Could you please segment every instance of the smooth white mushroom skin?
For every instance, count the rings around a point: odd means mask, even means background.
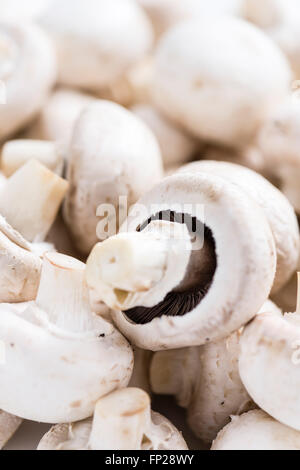
[[[11,438],[18,429],[22,423],[22,419],[4,412],[0,410],[0,450],[2,449]]]
[[[66,424],[55,426],[43,437],[37,450],[177,450],[188,450],[187,445],[178,430],[165,418],[157,413],[151,412],[149,396],[142,390],[135,388],[129,388],[117,391],[99,400],[95,409],[94,418],[82,422],[69,425]]]
[[[216,435],[229,421],[230,415],[238,415],[256,407],[242,383],[239,375],[238,364],[240,349],[239,343],[241,334],[241,329],[224,340],[194,348],[188,348],[177,350],[163,351],[153,354],[150,370],[150,381],[153,392],[157,394],[174,395],[178,404],[188,410],[188,422],[195,435],[205,442],[212,442]],[[267,301],[263,306],[259,313],[270,311],[277,315],[283,315],[273,302]]]
[[[218,435],[211,448],[212,451],[241,450],[291,450],[300,450],[300,433],[278,422],[261,410],[254,410],[244,414],[240,417],[232,416],[232,422],[225,427]]]
[[[163,37],[158,46],[155,57],[153,88],[154,101],[157,107],[171,119],[199,138],[239,148],[252,141],[260,127],[284,98],[289,90],[291,79],[291,72],[285,57],[273,42],[257,28],[242,20],[226,17],[214,19],[205,18],[201,21],[192,21],[181,24],[172,29]]]
[[[121,76],[130,67],[136,63],[148,52],[152,45],[153,35],[151,24],[147,17],[137,3],[132,0],[116,0],[108,2],[104,0],[89,0],[88,4],[83,0],[55,0],[40,19],[41,23],[51,35],[55,41],[59,66],[59,82],[64,85],[95,90],[112,82]]]
[[[10,304],[0,304],[0,340],[4,342],[5,347],[6,361],[0,368],[0,408],[8,412],[29,420],[50,423],[61,423],[79,421],[90,417],[99,398],[116,389],[126,387],[130,379],[133,366],[133,353],[128,343],[111,324],[93,314],[88,303],[88,293],[84,281],[85,265],[77,260],[57,253],[48,253],[45,257],[37,300],[23,305],[23,311]],[[18,382],[22,383],[22,388],[14,386]]]
[[[56,64],[55,55],[52,44],[46,34],[37,26],[32,24],[20,23],[8,23],[0,22],[0,41],[1,45],[0,60],[1,100],[3,95],[4,105],[1,106],[0,121],[0,139],[2,140],[14,133],[22,129],[41,109],[46,100],[47,96],[55,82],[56,76]]]
[[[113,310],[112,315],[115,322],[122,332],[138,347],[154,351],[200,345],[226,337],[249,321],[262,306],[267,299],[274,280],[276,257],[273,236],[269,225],[262,211],[257,204],[235,185],[214,175],[189,173],[176,175],[165,179],[142,197],[139,202],[146,210],[136,215],[133,208],[121,232],[126,232],[128,226],[132,232],[153,217],[153,203],[156,209],[154,213],[167,209],[186,213],[186,215],[197,217],[210,229],[214,240],[217,265],[211,284],[206,294],[196,306],[182,316],[172,316],[164,315],[163,302],[153,321],[143,324],[134,323],[134,312],[129,322],[125,312]],[[165,278],[172,284],[176,271]],[[205,208],[204,216],[196,212],[200,208]]]
[[[187,161],[191,160],[196,151],[201,146],[195,139],[191,137],[156,110],[153,106],[140,104],[131,108],[134,113],[138,116],[150,127],[157,139],[161,149],[163,161],[165,166],[169,167],[174,165],[186,163]]]
[[[13,21],[20,20],[27,20],[37,18],[50,2],[52,0],[26,0],[24,3],[24,0],[0,0],[0,14],[1,20],[9,20]]]
[[[277,263],[276,274],[272,290],[273,294],[286,284],[297,267],[300,250],[300,238],[297,218],[292,206],[283,194],[263,177],[249,169],[232,163],[208,161],[201,161],[189,164],[179,169],[179,173],[197,172],[202,172],[220,176],[232,182],[254,199],[263,210],[272,230],[276,246],[277,258]]]
[[[143,194],[162,178],[162,165],[161,156],[158,144],[154,136],[142,121],[125,109],[115,103],[99,100],[88,107],[81,115],[76,125],[69,153],[68,179],[70,183],[70,190],[67,196],[64,211],[64,217],[79,251],[85,254],[89,254],[94,245],[100,240],[107,238],[108,234],[97,229],[98,224],[102,219],[106,220],[108,204],[113,213],[109,215],[108,225],[112,224],[113,234],[117,233],[119,225],[123,222],[127,215],[126,208],[121,207],[120,197],[126,198],[128,209]],[[97,208],[101,208],[101,213],[97,215]]]
[[[63,158],[58,146],[53,142],[49,141],[31,140],[24,140],[20,139],[6,142],[2,149],[1,162],[1,167],[4,174],[7,178],[11,176],[21,167],[30,160],[33,159],[38,161],[52,171],[60,176],[62,175],[63,169]]]
[[[0,212],[13,227],[30,242],[40,242],[44,240],[50,228],[54,221],[69,186],[67,181],[50,171],[46,167],[35,160],[30,160],[8,179],[7,183],[2,189],[0,193]]]

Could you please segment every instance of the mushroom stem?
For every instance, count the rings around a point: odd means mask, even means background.
[[[88,291],[84,280],[85,264],[73,258],[55,252],[45,254],[43,264],[41,278],[36,303],[38,307],[46,312],[49,322],[64,330],[78,333],[92,331],[94,328],[94,319],[90,308]]]
[[[87,281],[90,286],[98,281],[102,288],[103,301],[110,307],[128,310],[140,305],[142,295],[133,294],[145,294],[156,287],[166,275],[170,258],[182,268],[182,252],[186,250],[183,274],[178,284],[172,285],[166,293],[175,290],[182,292],[193,289],[202,284],[207,283],[208,278],[213,274],[215,267],[213,259],[214,253],[211,246],[204,242],[204,249],[193,250],[190,235],[186,225],[177,223],[162,221],[153,221],[141,232],[121,233],[96,246],[89,257],[87,264]]]
[[[150,410],[151,412],[149,396],[142,390],[135,388],[129,388],[114,392],[98,401],[95,411],[92,430],[90,438],[90,448],[93,450],[135,450],[141,448],[144,433],[149,427],[151,423]]]
[[[54,221],[60,206],[68,188],[68,183],[35,160],[30,160],[13,175],[7,182],[1,191],[0,196],[0,213],[5,217],[9,224],[17,230],[30,242],[39,242],[43,241],[51,226]]]

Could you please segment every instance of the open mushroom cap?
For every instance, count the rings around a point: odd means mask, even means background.
[[[14,434],[22,423],[22,419],[4,412],[0,410],[0,451]]]
[[[173,28],[163,36],[156,51],[154,68],[153,93],[156,106],[171,119],[199,138],[239,148],[252,141],[260,127],[284,98],[289,91],[291,76],[289,64],[279,48],[262,31],[245,21],[227,16],[219,18],[205,18],[198,20],[185,22]]]
[[[89,0],[87,4],[86,0],[55,0],[41,17],[40,22],[52,36],[56,45],[59,67],[59,82],[68,86],[82,87],[96,90],[120,77],[128,68],[140,60],[152,46],[153,33],[150,21],[136,2],[132,0],[116,0],[107,2],[106,0]]]
[[[163,171],[160,151],[157,141],[152,133],[143,122],[132,113],[114,103],[102,100],[98,100],[84,110],[76,124],[69,152],[70,163],[68,170],[68,179],[70,183],[70,190],[67,197],[64,209],[64,218],[69,227],[79,251],[85,254],[89,254],[94,245],[99,241],[108,238],[107,225],[114,232],[109,235],[117,233],[118,227],[127,216],[127,209],[143,194],[162,178]],[[109,215],[106,221],[107,212]]]
[[[69,425],[64,424],[53,427],[42,439],[37,450],[177,450],[187,450],[186,443],[177,429],[165,418],[157,413],[151,412],[149,396],[142,390],[135,388],[127,388],[109,394],[98,401],[95,408],[94,418],[82,422]]]
[[[1,389],[0,394],[0,408],[23,418],[41,422],[54,423],[72,422],[85,419],[92,415],[95,404],[100,397],[118,388],[125,387],[128,383],[133,369],[133,355],[129,344],[111,324],[93,314],[89,306],[88,293],[84,281],[85,264],[74,259],[57,253],[48,253],[44,258],[41,280],[36,301],[23,304],[23,311],[12,304],[0,304],[0,339],[4,342],[6,361],[0,368]],[[22,387],[16,387],[15,383],[22,383]]]
[[[180,213],[198,220],[201,226],[205,225],[204,239],[212,236],[216,263],[216,268],[203,295],[197,296],[197,287],[195,291],[198,302],[192,301],[189,308],[185,305],[186,291],[167,298],[169,303],[164,308],[164,297],[160,298],[161,303],[157,304],[155,318],[148,322],[141,324],[134,321],[135,315],[134,310],[130,312],[130,320],[124,312],[116,310],[112,312],[114,320],[123,333],[138,347],[153,350],[171,349],[203,344],[223,338],[242,326],[253,317],[267,299],[274,279],[276,256],[272,233],[263,213],[257,204],[235,185],[214,175],[198,174],[179,174],[165,179],[141,198],[137,207],[144,207],[140,213],[134,206],[121,232],[140,230],[151,222],[154,217]],[[178,299],[181,308],[176,317],[171,314]]]
[[[0,63],[1,95],[0,100],[6,105],[1,107],[0,124],[0,139],[6,138],[10,135],[20,130],[39,112],[46,100],[47,96],[55,82],[56,76],[56,63],[55,56],[52,44],[47,36],[37,25],[23,23],[8,23],[0,22],[0,40],[1,44]]]
[[[272,230],[275,242],[277,255],[277,262],[276,275],[272,291],[273,294],[286,284],[296,269],[298,262],[300,250],[300,238],[297,218],[293,208],[285,196],[262,176],[255,172],[242,166],[231,163],[212,161],[200,161],[192,163],[180,168],[179,173],[190,172],[201,172],[222,177],[236,185],[254,199],[263,210]]]
[[[218,435],[211,448],[212,451],[241,450],[300,450],[300,433],[278,422],[261,410],[254,410],[244,414],[240,417],[234,416],[231,421]]]

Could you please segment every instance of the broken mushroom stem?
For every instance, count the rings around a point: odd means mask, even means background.
[[[92,290],[97,289],[104,302],[113,309],[128,310],[141,305],[151,307],[162,301],[169,292],[182,292],[191,291],[199,286],[203,287],[209,283],[215,269],[215,261],[213,248],[210,242],[205,240],[202,247],[194,250],[190,233],[186,225],[167,221],[152,221],[142,232],[121,233],[95,246],[87,262],[87,283]],[[176,270],[178,275],[170,274],[171,267]],[[149,296],[151,291],[151,300]]]

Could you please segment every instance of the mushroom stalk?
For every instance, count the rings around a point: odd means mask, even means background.
[[[42,310],[46,312],[49,322],[61,329],[77,333],[82,332],[93,331],[95,323],[89,303],[88,291],[84,280],[85,264],[73,258],[57,253],[46,253],[44,259],[40,284],[36,301],[37,306]]]
[[[163,300],[165,295],[172,291],[181,292],[192,290],[198,286],[207,284],[211,278],[215,269],[214,254],[210,243],[205,241],[202,249],[193,250],[190,234],[186,225],[182,224],[164,221],[151,222],[142,232],[121,233],[96,246],[93,251],[87,263],[87,281],[90,286],[95,285],[99,282],[99,289],[101,285],[103,299],[109,307],[127,310],[141,305],[141,298],[147,295],[150,291],[154,292],[157,285],[166,277],[171,257],[176,266],[183,268],[180,279],[174,280],[174,284],[169,286],[159,300]],[[185,260],[182,266],[182,256]]]
[[[43,241],[51,226],[54,221],[60,205],[68,189],[68,183],[35,160],[30,160],[13,175],[7,182],[0,194],[0,212],[13,227],[27,240],[31,242],[39,242]]]

